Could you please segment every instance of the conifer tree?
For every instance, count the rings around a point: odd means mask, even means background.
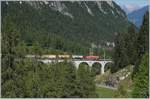
[[[91,98],[92,96],[92,98],[97,96],[95,90],[95,86],[94,79],[90,72],[89,66],[85,65],[86,64],[81,64],[78,69],[77,74],[77,95],[82,98]]]
[[[115,43],[114,53],[113,56],[114,64],[111,68],[111,72],[115,72],[121,68],[125,67],[129,62],[128,57],[126,53],[127,50],[126,47],[125,37],[124,39],[125,34],[118,33],[116,36]]]
[[[133,73],[134,71],[133,75],[133,77],[135,73],[136,75],[136,71],[137,72],[139,67],[138,67],[143,56],[146,52],[149,52],[149,12],[147,11],[144,16],[143,19],[143,23],[140,29],[137,39],[137,45],[136,49],[137,47],[136,51],[137,49],[137,54],[136,63],[134,69],[134,70]]]
[[[149,57],[147,52],[143,57],[141,63],[140,63],[138,72],[136,73],[134,79],[133,80],[134,82],[132,95],[134,98],[138,98],[136,97],[141,98],[148,98],[149,96]]]
[[[60,63],[55,64],[57,65],[52,64],[54,65],[51,65],[50,69],[51,69],[48,76],[48,84],[47,89],[49,89],[47,95],[47,97],[73,97],[75,96],[76,86],[76,81],[75,83],[76,78],[76,74],[74,65],[70,63],[64,62]]]
[[[143,23],[140,29],[139,35],[138,38],[138,55],[141,56],[146,52],[150,51],[149,50],[149,12],[147,11],[144,16],[143,21]]]
[[[125,43],[124,48],[126,49],[125,53],[127,56],[129,63],[128,64],[136,65],[135,64],[135,63],[137,59],[136,60],[137,56],[137,49],[136,51],[137,47],[137,37],[138,33],[137,35],[134,24],[130,24],[132,25],[128,28],[128,33],[125,33],[124,38]]]
[[[16,46],[18,45],[20,37],[18,36],[20,36],[18,32],[16,31],[15,26],[9,16],[5,18],[4,17],[2,24],[3,24],[2,27],[2,84],[1,82],[2,86],[2,96],[5,97],[15,97],[16,95],[15,91],[14,91],[16,88],[15,84],[15,80],[16,76],[14,71],[15,69],[15,63],[17,62],[15,62],[17,58]]]

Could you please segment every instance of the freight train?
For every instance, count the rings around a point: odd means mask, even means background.
[[[80,59],[93,60],[99,60],[100,58],[100,56],[90,56],[76,55],[40,55],[42,56],[38,56],[38,58],[45,59]],[[36,57],[36,55],[28,55],[25,57],[32,58]]]

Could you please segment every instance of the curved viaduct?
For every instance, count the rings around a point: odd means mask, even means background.
[[[80,64],[85,63],[89,65],[89,67],[92,67],[95,63],[99,63],[101,66],[101,74],[104,74],[104,70],[107,63],[114,63],[110,60],[106,60],[108,59],[104,60],[68,60],[69,62],[73,62],[73,64],[74,64],[76,68],[78,68]],[[61,59],[63,60],[39,60],[42,61],[44,63],[49,64],[47,63],[58,62],[62,62],[65,60]]]

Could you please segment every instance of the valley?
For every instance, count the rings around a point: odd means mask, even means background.
[[[2,82],[1,80],[2,91],[1,96],[4,98],[136,98],[138,97],[145,98],[149,97],[148,85],[149,81],[149,69],[148,65],[149,53],[149,12],[145,11],[143,15],[141,24],[138,28],[134,22],[133,24],[123,9],[114,1],[1,1],[1,15],[2,53],[2,71]]]

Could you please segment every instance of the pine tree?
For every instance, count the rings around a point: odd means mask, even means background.
[[[128,33],[125,33],[124,37],[125,43],[124,49],[125,47],[126,49],[125,55],[126,53],[127,55],[127,57],[129,61],[128,65],[129,64],[135,65],[135,63],[137,59],[136,60],[137,56],[137,49],[136,51],[137,47],[137,37],[138,33],[137,35],[134,24],[130,24],[132,25],[128,28]]]
[[[113,51],[114,55],[113,53],[113,58],[115,66],[116,67],[111,67],[111,72],[116,72],[118,70],[120,63],[119,62],[120,58],[119,58],[121,55],[120,43],[119,39],[121,35],[120,33],[118,34],[116,34],[115,41],[114,53]]]
[[[75,94],[76,88],[76,81],[75,83],[76,78],[76,74],[74,65],[70,63],[64,62],[60,63],[59,63],[51,65],[50,68],[51,69],[49,73],[48,74],[48,83],[47,90],[48,88],[47,92],[48,91],[46,94],[46,97],[60,97],[58,98],[65,97],[73,97],[77,94]]]
[[[82,64],[84,65],[80,65],[77,72],[77,95],[82,98],[91,98],[92,96],[92,98],[97,96],[95,90],[95,86],[94,79],[90,72],[89,67],[89,66]]]
[[[17,58],[16,46],[18,45],[20,37],[19,33],[17,32],[15,26],[12,21],[9,17],[9,16],[5,18],[2,23],[3,24],[2,27],[2,96],[5,97],[16,97],[16,94],[14,90],[16,89],[15,86],[16,88],[15,84],[15,80],[16,76],[14,70],[15,70],[15,66],[16,62],[15,62],[18,57]],[[6,21],[7,19],[7,23]]]
[[[148,98],[149,96],[149,57],[147,52],[143,57],[139,67],[139,69],[135,76],[133,80],[134,82],[132,95],[134,98],[138,98],[136,97],[141,98]]]
[[[138,56],[137,53],[137,36],[138,34],[136,33],[135,26],[132,24],[131,24],[128,29],[128,31],[129,32],[125,33],[120,34],[122,33],[117,34],[115,41],[114,55],[113,57],[115,64],[115,65],[111,67],[111,72],[115,72],[121,68],[123,68],[128,65],[130,65],[128,64],[134,65],[136,64],[137,56]]]
[[[150,50],[148,50],[149,48],[149,12],[147,11],[144,16],[143,21],[143,23],[140,30],[138,38],[138,55],[141,56],[146,52]]]
[[[74,97],[75,96],[76,86],[76,81],[75,83],[76,77],[76,73],[75,66],[71,63],[64,62],[62,65],[62,68],[64,68],[63,74],[61,75],[60,75],[63,80],[63,97]]]
[[[128,57],[126,53],[127,51],[126,47],[126,43],[125,38],[124,39],[125,34],[118,33],[116,36],[115,41],[115,45],[114,52],[113,56],[114,64],[111,68],[111,72],[115,72],[121,68],[125,67],[129,62]]]
[[[137,58],[136,63],[134,69],[134,70],[133,73],[134,71],[133,75],[133,77],[135,73],[136,75],[136,71],[137,72],[139,67],[138,67],[142,58],[143,55],[147,52],[149,52],[149,14],[148,10],[145,14],[143,19],[143,23],[140,29],[137,39],[137,48],[136,46],[137,50],[136,48],[137,52],[137,56],[136,60]]]

